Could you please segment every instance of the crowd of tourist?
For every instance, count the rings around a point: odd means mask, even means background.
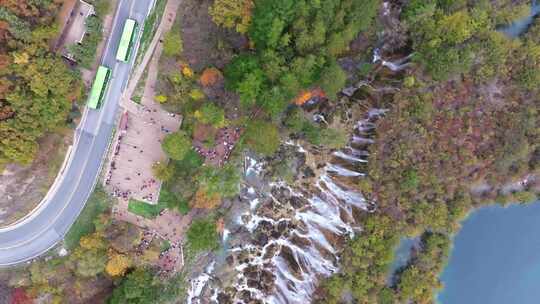
[[[205,158],[207,162],[215,165],[222,166],[228,159],[233,150],[236,143],[239,139],[241,134],[241,129],[237,127],[233,128],[231,127],[227,127],[219,130],[217,134],[215,139],[216,145],[210,148],[205,147],[202,143],[198,142],[194,142],[194,147],[195,151]]]

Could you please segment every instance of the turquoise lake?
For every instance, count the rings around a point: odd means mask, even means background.
[[[474,212],[463,222],[461,231],[455,236],[453,248],[448,264],[441,277],[445,286],[438,296],[439,304],[540,304],[540,202],[525,205],[513,205],[508,207],[492,206],[479,209]]]

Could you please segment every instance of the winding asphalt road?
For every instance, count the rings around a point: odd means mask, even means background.
[[[102,64],[112,69],[112,76],[107,93],[101,108],[97,110],[86,109],[81,122],[76,132],[74,145],[63,173],[57,185],[47,197],[31,215],[14,225],[0,229],[0,266],[6,266],[18,264],[33,259],[46,252],[61,241],[82,210],[95,185],[112,136],[119,103],[126,85],[136,55],[132,54],[130,63],[124,63],[116,61],[115,57],[125,20],[129,18],[137,20],[141,28],[146,17],[151,7],[153,0],[120,0],[116,11],[112,29],[104,53]],[[134,53],[139,43],[134,46]]]

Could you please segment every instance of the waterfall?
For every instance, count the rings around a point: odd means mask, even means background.
[[[390,13],[390,7],[389,2],[385,1],[384,3],[383,1],[383,7],[382,5],[383,9],[382,14],[384,16],[388,16]]]
[[[346,160],[354,162],[367,162],[367,160],[361,158],[353,155],[347,154],[342,151],[336,151],[332,153],[335,156],[343,159]]]
[[[212,262],[205,270],[201,275],[191,281],[190,289],[189,287],[188,291],[187,300],[187,304],[198,304],[201,302],[199,298],[204,288],[208,282],[211,278],[211,274],[214,270],[215,262]]]
[[[358,172],[348,169],[342,167],[338,165],[332,164],[328,164],[325,169],[327,173],[333,173],[341,176],[350,177],[364,176],[364,173]]]
[[[230,231],[228,229],[224,229],[223,232],[222,237],[222,241],[225,243],[227,240],[230,234]]]
[[[412,58],[413,54],[409,54],[409,55],[405,57],[392,62],[390,61],[383,60],[380,54],[380,49],[378,49],[378,48],[374,50],[373,59],[373,63],[379,62],[380,60],[382,65],[386,67],[395,72],[401,71],[402,70],[410,66],[412,64],[408,61]]]
[[[369,111],[364,119],[356,124],[349,147],[332,153],[336,158],[325,165],[320,176],[312,186],[291,186],[284,182],[266,183],[266,187],[252,183],[244,185],[240,199],[246,206],[237,218],[226,224],[227,238],[230,246],[227,250],[229,264],[224,271],[233,275],[233,281],[226,286],[222,286],[215,280],[211,280],[214,264],[192,281],[188,296],[188,303],[198,304],[203,297],[207,303],[248,303],[255,301],[272,304],[300,304],[309,303],[320,279],[331,275],[339,270],[339,254],[343,243],[361,230],[360,223],[356,222],[355,213],[369,211],[371,206],[361,193],[351,186],[356,184],[366,174],[357,170],[358,164],[367,162],[368,153],[365,149],[371,143],[376,120],[385,114],[385,110],[375,109]],[[265,172],[265,164],[248,157],[246,161],[245,179],[263,181]],[[286,142],[298,153],[307,153],[300,145],[290,142]],[[251,237],[234,243],[235,236],[243,233]],[[363,138],[361,147],[355,138]]]
[[[372,144],[374,142],[373,139],[359,136],[354,135],[352,139],[352,142],[358,144]]]

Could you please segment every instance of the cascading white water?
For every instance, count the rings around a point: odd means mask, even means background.
[[[382,15],[385,16],[389,15],[390,13],[390,8],[389,10],[390,5],[389,2],[386,1],[384,2],[383,3],[382,9],[383,7]]]
[[[374,50],[373,58],[372,62],[375,63],[381,60],[381,64],[386,67],[395,72],[401,71],[402,70],[410,66],[411,64],[412,63],[408,61],[412,58],[413,54],[409,54],[409,55],[403,58],[393,61],[387,61],[383,59],[382,58],[380,54],[380,49],[378,49],[378,48]]]
[[[342,167],[338,165],[332,164],[328,164],[325,169],[327,173],[333,173],[341,176],[350,177],[364,176],[364,173],[358,172],[348,169]]]
[[[230,231],[228,229],[224,229],[222,234],[222,238],[223,242],[226,242],[230,234]]]
[[[212,262],[205,270],[201,275],[191,281],[190,287],[188,291],[187,300],[187,304],[199,304],[200,302],[199,296],[200,296],[203,290],[211,278],[211,274],[214,270],[215,262]]]
[[[236,272],[233,283],[229,286],[214,286],[214,280],[209,280],[211,274],[207,271],[193,281],[189,293],[188,303],[200,303],[193,300],[204,294],[201,282],[206,282],[210,296],[203,303],[245,303],[255,300],[271,304],[285,303],[298,304],[310,303],[320,278],[329,276],[339,270],[339,258],[340,244],[362,229],[355,220],[355,212],[369,211],[371,206],[362,195],[352,187],[365,174],[358,171],[357,165],[366,162],[367,153],[366,146],[372,142],[374,123],[386,111],[377,109],[368,112],[367,117],[356,125],[351,143],[348,147],[333,153],[336,158],[325,165],[315,185],[308,188],[288,185],[284,182],[269,183],[267,187],[259,187],[247,184],[240,199],[248,206],[238,219],[226,224],[226,230],[230,231],[227,239],[234,239],[236,232],[244,230],[251,236],[251,240],[242,240],[228,249],[227,254],[234,259],[234,266],[231,271]],[[247,159],[246,178],[261,180],[264,173],[264,165],[252,159]],[[297,153],[307,153],[303,148],[293,143],[287,143],[296,147]]]
[[[353,143],[360,144],[372,144],[374,142],[373,139],[357,136],[353,136],[352,141]]]
[[[343,159],[346,160],[354,162],[366,163],[367,161],[367,159],[363,159],[354,155],[347,154],[342,151],[336,151],[332,153],[334,154],[333,155]]]

